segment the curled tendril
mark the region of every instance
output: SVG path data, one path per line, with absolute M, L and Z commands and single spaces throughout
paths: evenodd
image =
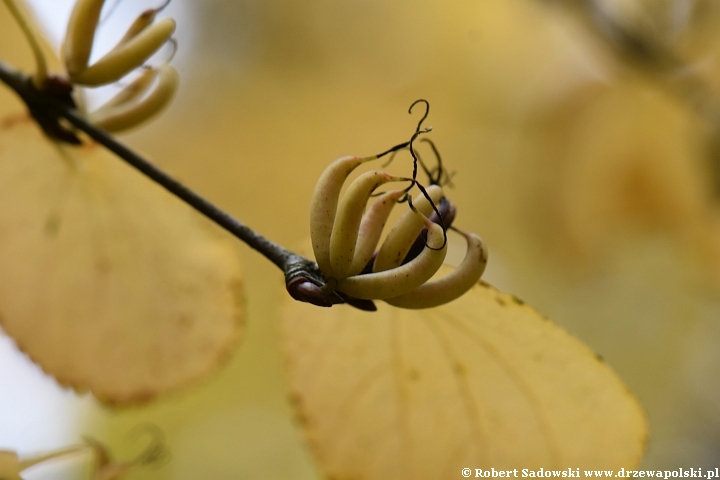
M 432 170 L 429 170 L 418 152 L 415 152 L 418 161 L 424 172 L 428 177 L 432 184 L 438 184 L 437 182 L 433 181 L 434 179 L 432 172 L 438 169 L 437 167 Z M 385 168 L 391 164 L 394 160 L 399 150 L 395 150 L 391 155 L 387 162 L 386 161 L 380 168 Z M 408 142 L 405 148 L 409 147 L 410 142 Z
M 158 13 L 165 9 L 171 2 L 171 0 L 166 0 L 161 6 L 155 9 L 154 9 L 156 13 Z
M 430 185 L 448 186 L 452 187 L 453 186 L 451 181 L 456 172 L 448 172 L 443 166 L 442 159 L 439 151 L 432 140 L 428 138 L 423 138 L 419 141 L 428 143 L 432 149 L 436 159 L 437 165 L 432 168 L 428 168 L 422 157 L 418 151 L 414 151 L 420 166 L 428 178 Z M 390 165 L 399 151 L 399 150 L 393 151 L 390 158 L 381 168 L 385 168 Z M 409 147 L 410 142 L 407 142 L 407 146 L 405 148 Z
M 426 106 L 425 113 L 418 123 L 416 130 L 416 136 L 421 130 L 422 125 L 427 118 L 429 114 L 430 108 L 429 102 L 424 99 L 417 99 L 409 108 L 408 113 L 411 114 L 414 107 L 419 103 L 423 103 Z M 427 129 L 425 129 L 425 131 L 430 131 Z M 427 127 L 430 129 L 433 127 Z
M 116 0 L 113 4 L 108 10 L 104 17 L 100 20 L 99 24 L 101 25 L 105 23 L 109 19 L 119 6 L 123 0 Z M 156 13 L 158 13 L 165 9 L 171 2 L 171 0 L 165 0 L 165 2 L 160 6 L 152 10 Z
M 425 113 L 418 123 L 416 130 L 409 142 L 408 148 L 413 158 L 413 173 L 412 178 L 414 183 L 429 202 L 434 212 L 438 216 L 443 233 L 443 244 L 440 248 L 435 250 L 439 250 L 446 247 L 447 241 L 447 234 L 443 219 L 436 205 L 430 197 L 424 186 L 417 181 L 417 175 L 418 163 L 421 163 L 414 149 L 413 143 L 417 138 L 421 134 L 431 130 L 432 126 L 421 131 L 422 124 L 429 115 L 430 108 L 429 101 L 422 99 L 418 99 L 409 107 L 409 113 L 411 114 L 414 106 L 420 103 L 424 103 L 426 107 Z M 411 198 L 406 195 L 409 206 L 414 210 Z M 433 179 L 423 163 L 423 168 L 432 181 Z M 428 244 L 427 247 L 433 249 Z M 431 141 L 431 146 L 433 146 Z
M 166 44 L 170 44 L 172 49 L 170 53 L 166 59 L 160 65 L 168 65 L 174 58 L 177 53 L 178 49 L 178 42 L 176 38 L 170 37 Z M 158 68 L 151 65 L 145 64 L 141 68 L 145 69 Z M 156 11 L 160 11 L 163 7 L 164 9 L 167 4 L 169 4 L 169 0 L 163 5 Z
M 419 152 L 415 152 L 418 161 L 420 166 L 421 167 L 428 178 L 430 185 L 435 185 L 435 184 L 439 185 L 439 183 L 435 181 L 435 180 L 432 174 L 432 171 L 428 169 Z
M 168 65 L 174 58 L 177 53 L 178 49 L 178 42 L 176 38 L 172 37 L 168 39 L 167 44 L 170 44 L 172 49 L 170 53 L 166 59 L 160 65 Z M 143 64 L 140 68 L 145 70 L 149 69 L 158 68 L 148 64 Z M 119 86 L 124 86 L 121 82 L 114 83 Z
M 407 177 L 402 180 L 407 181 L 411 184 L 401 190 L 406 194 L 400 198 L 395 202 L 398 204 L 405 203 L 409 195 L 410 190 L 419 183 L 414 179 Z M 386 191 L 379 191 L 381 192 L 374 193 L 369 195 L 370 198 L 375 198 L 383 195 L 389 192 Z
M 427 127 L 423 129 L 422 125 L 429 115 L 430 107 L 429 102 L 424 99 L 417 99 L 409 108 L 408 113 L 412 114 L 413 109 L 416 105 L 421 103 L 425 105 L 425 113 L 419 121 L 415 130 L 409 142 L 397 145 L 383 154 L 392 154 L 387 162 L 381 166 L 384 168 L 389 166 L 394 159 L 398 151 L 403 149 L 408 148 L 413 159 L 413 172 L 410 185 L 406 190 L 406 194 L 397 201 L 397 203 L 408 203 L 411 209 L 415 210 L 409 192 L 416 185 L 423 195 L 429 202 L 438 218 L 443 231 L 444 240 L 442 246 L 436 250 L 444 248 L 447 243 L 447 229 L 437 206 L 430 197 L 425 188 L 417 179 L 418 163 L 422 167 L 423 171 L 427 175 L 431 185 L 440 185 L 444 171 L 442 164 L 442 160 L 438 150 L 431 140 L 425 138 L 421 140 L 429 143 L 436 157 L 438 164 L 434 169 L 430 170 L 415 151 L 414 146 L 414 142 L 419 136 L 432 130 L 432 127 Z M 383 194 L 381 193 L 371 195 L 372 197 Z
M 165 64 L 169 64 L 174 58 L 178 50 L 178 40 L 173 37 L 171 37 L 168 41 L 168 43 L 172 45 L 172 50 L 170 54 L 166 60 L 164 62 Z
M 429 113 L 429 101 L 422 99 L 418 99 L 409 108 L 408 113 L 412 114 L 413 107 L 419 103 L 425 104 L 426 108 L 424 115 L 419 121 L 415 131 L 413 135 L 409 141 L 395 146 L 378 156 L 378 158 L 391 153 L 393 154 L 386 163 L 381 166 L 385 168 L 391 164 L 395 157 L 396 152 L 405 148 L 410 148 L 412 153 L 412 144 L 418 136 L 432 131 L 432 127 L 421 128 Z M 413 154 L 414 162 L 413 180 L 416 178 L 417 170 L 417 157 Z
M 423 164 L 425 171 L 428 176 L 431 183 L 442 186 L 446 185 L 451 186 L 451 182 L 452 178 L 455 174 L 455 172 L 450 173 L 444 169 L 442 162 L 442 158 L 436 146 L 432 140 L 427 138 L 424 138 L 419 141 L 428 143 L 433 151 L 436 158 L 437 164 L 434 168 L 428 171 Z
M 447 241 L 447 227 L 446 227 L 442 216 L 438 208 L 424 187 L 420 183 L 416 182 L 416 185 L 423 195 L 429 202 L 433 210 L 437 216 L 439 220 L 439 224 L 443 231 L 443 243 L 440 247 L 436 248 L 432 247 L 426 243 L 425 246 L 432 250 L 441 250 L 446 247 Z M 412 200 L 409 195 L 406 194 L 406 200 L 409 206 L 412 210 L 417 212 L 416 208 L 412 205 Z
M 409 141 L 410 142 L 405 142 L 394 146 L 387 150 L 375 156 L 379 159 L 389 154 L 393 154 L 391 158 L 394 158 L 394 154 L 398 151 L 408 147 L 409 146 L 411 142 Z
M 421 129 L 423 123 L 429 114 L 430 107 L 428 102 L 423 99 L 419 99 L 414 102 L 410 107 L 408 113 L 412 114 L 413 107 L 419 103 L 424 103 L 426 107 L 425 113 L 418 123 L 416 130 L 409 142 L 408 147 L 413 158 L 413 173 L 412 177 L 415 181 L 417 177 L 418 163 L 418 158 L 414 150 L 413 143 L 417 138 L 420 134 L 426 133 L 432 130 L 432 127 L 428 127 L 424 129 Z
M 385 168 L 389 166 L 394 160 L 397 154 L 401 149 L 396 149 L 398 150 L 393 151 L 390 157 L 385 163 L 381 165 L 381 168 Z M 402 148 L 406 148 L 409 143 L 408 141 L 405 147 Z
M 168 56 L 160 65 L 168 65 L 173 59 L 177 53 L 178 49 L 178 45 L 176 37 L 170 37 L 167 42 L 172 46 L 172 50 Z M 157 68 L 150 65 L 143 65 L 142 68 Z

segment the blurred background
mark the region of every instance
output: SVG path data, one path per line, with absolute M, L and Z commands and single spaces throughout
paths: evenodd
M 151 125 L 121 138 L 216 204 L 283 245 L 293 246 L 309 235 L 307 208 L 315 181 L 326 165 L 340 155 L 377 153 L 409 138 L 420 115 L 407 115 L 407 106 L 420 97 L 432 104 L 427 124 L 449 170 L 456 172 L 450 196 L 458 208 L 457 226 L 481 234 L 491 249 L 487 280 L 512 292 L 583 340 L 613 366 L 646 408 L 652 434 L 643 468 L 714 467 L 720 466 L 720 147 L 720 34 L 720 6 L 714 0 L 487 0 L 409 1 L 173 0 L 164 13 L 178 20 L 176 65 L 183 79 L 179 94 L 168 111 Z M 247 278 L 248 328 L 245 340 L 227 367 L 194 389 L 143 407 L 114 410 L 60 389 L 14 350 L 11 341 L 0 338 L 0 447 L 30 452 L 74 443 L 83 432 L 108 442 L 122 459 L 138 452 L 125 434 L 141 423 L 162 427 L 174 458 L 164 466 L 135 472 L 130 479 L 314 479 L 316 474 L 286 400 L 278 306 L 285 294 L 280 271 L 258 255 L 239 245 Z M 157 6 L 145 0 L 124 0 L 101 26 L 101 38 L 110 46 L 142 9 Z M 32 4 L 56 49 L 63 33 L 71 2 L 34 0 Z M 0 55 L 16 65 L 32 68 L 22 39 L 0 7 Z M 0 113 L 22 108 L 9 95 L 1 93 Z

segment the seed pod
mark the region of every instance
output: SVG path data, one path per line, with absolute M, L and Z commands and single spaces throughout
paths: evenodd
M 64 43 L 62 49 L 62 55 L 69 77 L 74 78 L 87 68 L 101 11 L 104 4 L 104 0 L 78 0 L 75 4 L 70 17 Z
M 430 215 L 433 211 L 431 203 L 421 194 L 413 198 L 413 204 L 418 211 L 424 215 L 421 219 L 411 211 L 405 212 L 390 232 L 381 246 L 374 263 L 373 272 L 379 272 L 388 270 L 401 265 L 413 243 L 422 231 L 425 217 Z M 432 184 L 426 191 L 434 203 L 438 203 L 443 194 L 442 187 Z
M 84 70 L 70 74 L 71 78 L 75 83 L 87 86 L 98 86 L 108 84 L 116 81 L 140 66 L 153 54 L 168 41 L 174 32 L 176 25 L 173 19 L 164 19 L 159 22 L 145 29 L 140 33 L 125 43 L 119 45 L 109 52 L 97 62 Z
M 116 46 L 116 48 L 128 42 L 149 27 L 154 21 L 160 9 L 148 9 L 141 13 L 135 21 L 131 25 Z
M 488 255 L 487 250 L 481 238 L 477 234 L 460 232 L 465 236 L 467 243 L 467 251 L 462 263 L 448 275 L 437 280 L 428 281 L 411 292 L 392 298 L 384 300 L 393 306 L 410 309 L 418 309 L 435 307 L 452 301 L 464 294 L 479 280 L 486 267 Z
M 310 215 L 310 230 L 313 249 L 316 261 L 321 271 L 326 278 L 332 277 L 330 246 L 332 231 L 335 220 L 339 196 L 343 185 L 347 178 L 353 170 L 363 163 L 378 158 L 377 156 L 365 157 L 348 156 L 337 159 L 326 168 L 318 180 L 311 200 Z
M 138 77 L 109 100 L 93 112 L 93 115 L 101 116 L 113 108 L 122 106 L 140 97 L 146 93 L 153 84 L 158 75 L 159 68 L 146 68 Z
M 399 199 L 405 194 L 405 190 L 393 190 L 382 195 L 369 207 L 364 215 L 360 224 L 353 261 L 347 276 L 359 275 L 363 271 L 372 258 L 384 227 L 391 212 Z
M 419 256 L 407 264 L 384 271 L 349 277 L 338 282 L 337 290 L 357 298 L 366 299 L 385 299 L 395 297 L 411 291 L 418 287 L 430 279 L 439 268 L 444 260 L 447 250 L 443 229 L 438 225 L 429 221 L 421 212 L 413 211 L 420 219 L 421 226 L 428 229 L 427 246 Z
M 351 265 L 353 261 L 358 237 L 358 232 L 365 208 L 371 195 L 375 189 L 384 184 L 393 181 L 402 181 L 407 179 L 400 177 L 394 177 L 382 171 L 374 170 L 363 174 L 351 183 L 346 193 L 340 201 L 332 231 L 330 248 L 331 256 L 331 266 L 334 279 L 339 280 L 348 277 Z
M 110 132 L 117 132 L 131 128 L 147 120 L 158 113 L 169 104 L 177 90 L 179 82 L 179 76 L 176 70 L 167 64 L 157 68 L 158 74 L 158 79 L 154 87 L 147 96 L 107 108 L 104 106 L 90 115 L 90 120 L 100 127 Z M 110 102 L 115 103 L 113 98 Z M 132 83 L 128 88 L 133 87 Z M 140 80 L 144 80 L 141 76 Z
M 447 199 L 447 197 L 443 197 L 436 205 L 440 216 L 434 211 L 428 216 L 429 220 L 435 223 L 442 225 L 447 230 L 453 223 L 456 213 L 456 208 L 454 204 Z M 416 239 L 402 262 L 403 264 L 408 262 L 417 256 L 425 248 L 425 236 L 421 233 Z

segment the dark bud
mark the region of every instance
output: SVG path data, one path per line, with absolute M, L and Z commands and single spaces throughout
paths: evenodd
M 47 135 L 54 139 L 68 143 L 78 145 L 82 143 L 70 127 L 62 123 L 58 111 L 48 107 L 52 105 L 60 105 L 74 109 L 76 105 L 72 97 L 72 86 L 66 79 L 56 76 L 50 76 L 45 81 L 40 90 L 35 90 L 30 79 L 28 81 L 35 92 L 34 96 L 22 97 L 26 102 L 31 114 Z
M 304 277 L 297 277 L 286 283 L 286 288 L 289 294 L 296 300 L 323 307 L 331 307 L 335 302 L 324 293 L 319 286 Z

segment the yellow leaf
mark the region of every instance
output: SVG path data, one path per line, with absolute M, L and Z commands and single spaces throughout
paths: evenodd
M 378 301 L 378 312 L 369 314 L 343 305 L 324 309 L 293 301 L 284 310 L 284 337 L 293 403 L 316 458 L 329 479 L 458 479 L 463 468 L 503 469 L 630 468 L 639 464 L 647 437 L 645 416 L 637 401 L 613 371 L 585 345 L 517 299 L 482 282 L 458 300 L 430 310 L 398 310 Z
M 244 311 L 240 270 L 232 243 L 201 216 L 94 143 L 80 148 L 57 145 L 46 138 L 32 120 L 21 114 L 0 121 L 0 322 L 3 328 L 31 358 L 63 384 L 91 392 L 101 400 L 114 403 L 138 402 L 186 385 L 218 367 L 227 358 L 239 339 Z

